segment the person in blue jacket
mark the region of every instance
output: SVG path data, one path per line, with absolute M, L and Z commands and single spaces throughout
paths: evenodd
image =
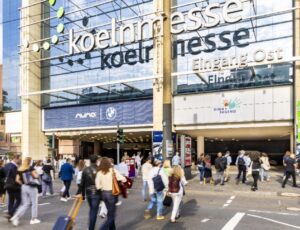
M 65 163 L 61 166 L 61 169 L 59 173 L 60 178 L 63 182 L 65 187 L 65 189 L 62 196 L 60 200 L 64 202 L 67 202 L 67 198 L 70 198 L 69 190 L 71 185 L 71 183 L 73 179 L 74 170 L 72 165 L 70 163 L 70 159 L 67 159 Z

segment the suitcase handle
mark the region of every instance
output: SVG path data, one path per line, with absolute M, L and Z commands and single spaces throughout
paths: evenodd
M 73 224 L 76 217 L 79 211 L 81 205 L 83 201 L 82 197 L 78 198 L 76 198 L 68 214 L 68 215 L 71 219 L 71 220 L 70 224 L 69 224 L 67 229 L 70 230 L 73 228 Z

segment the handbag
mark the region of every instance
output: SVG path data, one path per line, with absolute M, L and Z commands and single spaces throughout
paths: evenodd
M 167 193 L 164 198 L 163 203 L 164 206 L 169 207 L 172 205 L 172 197 Z
M 116 196 L 120 195 L 121 192 L 118 181 L 117 180 L 114 169 L 112 172 L 112 195 Z

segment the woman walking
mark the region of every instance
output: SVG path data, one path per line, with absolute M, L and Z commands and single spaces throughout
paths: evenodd
M 204 184 L 209 183 L 214 184 L 214 182 L 212 178 L 212 172 L 211 161 L 211 157 L 208 155 L 207 154 L 204 158 Z
M 49 159 L 48 158 L 45 164 L 42 169 L 43 170 L 42 181 L 42 193 L 43 197 L 45 197 L 47 192 L 48 189 L 50 191 L 48 192 L 52 195 L 54 194 L 53 189 L 54 171 L 54 169 L 52 165 L 51 164 L 51 160 Z
M 162 170 L 165 174 L 167 178 L 168 177 L 171 175 L 172 167 L 171 169 L 171 164 L 170 160 L 165 160 L 163 164 Z
M 76 195 L 82 194 L 81 193 L 81 185 L 82 173 L 85 167 L 85 163 L 84 160 L 79 160 L 78 164 L 75 170 L 76 182 L 78 189 L 76 193 Z
M 171 194 L 173 201 L 173 206 L 170 223 L 175 223 L 177 218 L 181 217 L 180 216 L 180 204 L 181 204 L 184 192 L 184 187 L 187 183 L 186 178 L 185 180 L 184 172 L 180 166 L 179 165 L 174 167 L 172 172 L 169 178 L 169 193 Z
M 256 151 L 255 153 L 253 153 L 251 165 L 252 171 L 252 176 L 254 181 L 252 186 L 251 190 L 254 191 L 258 190 L 258 186 L 257 184 L 259 177 L 259 175 L 261 167 L 261 163 L 262 163 L 260 159 L 259 155 Z
M 5 205 L 4 200 L 5 194 L 5 190 L 4 188 L 6 175 L 4 167 L 4 161 L 2 160 L 0 160 L 0 207 L 6 206 Z
M 19 169 L 18 172 L 16 180 L 17 183 L 21 184 L 21 191 L 22 203 L 19 207 L 14 215 L 10 220 L 14 226 L 18 226 L 19 222 L 19 220 L 25 213 L 27 209 L 31 206 L 31 219 L 30 224 L 37 224 L 41 221 L 37 219 L 38 215 L 38 191 L 37 187 L 39 182 L 38 181 L 39 176 L 35 170 L 35 169 L 31 167 L 31 157 L 27 157 L 23 160 L 22 164 Z
M 197 166 L 199 171 L 200 177 L 200 184 L 204 183 L 203 182 L 204 176 L 204 153 L 201 153 L 200 156 L 197 161 Z
M 120 174 L 117 170 L 113 169 L 112 165 L 109 159 L 105 157 L 102 157 L 100 165 L 99 170 L 96 177 L 96 187 L 97 189 L 102 191 L 102 199 L 104 202 L 106 206 L 108 211 L 107 215 L 107 219 L 102 225 L 100 229 L 101 230 L 114 230 L 116 229 L 115 225 L 116 207 L 116 203 L 118 198 L 119 197 L 112 194 L 113 180 L 114 176 L 118 181 L 126 182 L 126 178 Z
M 267 154 L 263 152 L 261 155 L 260 159 L 262 164 L 261 166 L 260 175 L 261 181 L 263 182 L 264 180 L 269 181 L 269 173 L 268 173 L 271 167 L 269 161 L 268 155 Z

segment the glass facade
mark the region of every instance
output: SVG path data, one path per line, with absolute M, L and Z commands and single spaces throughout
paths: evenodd
M 43 10 L 44 19 L 51 18 L 43 23 L 43 38 L 50 42 L 50 36 L 59 35 L 59 44 L 51 46 L 51 50 L 42 52 L 42 58 L 47 59 L 42 62 L 42 90 L 57 89 L 98 83 L 111 82 L 134 78 L 149 77 L 153 75 L 153 61 L 152 52 L 148 61 L 131 65 L 124 63 L 123 66 L 110 68 L 111 60 L 105 67 L 101 63 L 106 55 L 111 55 L 121 52 L 124 58 L 125 53 L 129 50 L 136 50 L 139 59 L 142 54 L 145 58 L 145 46 L 152 46 L 153 41 L 149 39 L 139 43 L 133 43 L 127 42 L 123 45 L 107 48 L 102 50 L 96 49 L 90 52 L 85 52 L 73 55 L 69 55 L 69 32 L 73 28 L 76 36 L 89 32 L 95 35 L 98 31 L 106 29 L 111 32 L 111 19 L 115 18 L 119 27 L 123 23 L 135 22 L 140 18 L 144 19 L 150 16 L 145 15 L 153 12 L 153 2 L 148 0 L 136 0 L 124 1 L 120 0 L 103 3 L 102 1 L 88 0 L 72 1 L 64 0 L 57 0 L 55 6 L 49 8 L 49 5 L 45 6 Z M 142 80 L 121 84 L 119 83 L 74 90 L 66 90 L 59 92 L 43 95 L 43 107 L 61 106 L 125 100 L 133 100 L 143 98 L 152 98 L 152 89 L 153 85 L 152 80 Z M 57 12 L 60 7 L 64 7 L 65 13 L 61 19 L 57 18 Z M 61 23 L 64 25 L 64 33 L 61 34 L 57 32 L 57 25 Z M 116 55 L 115 62 L 116 67 L 120 62 L 120 55 Z M 125 42 L 129 35 L 125 32 Z
M 20 97 L 18 96 L 19 92 L 19 84 L 20 80 L 19 67 L 19 53 L 20 33 L 19 29 L 20 23 L 20 16 L 18 8 L 22 5 L 20 0 L 14 0 L 6 1 L 2 0 L 1 2 L 3 11 L 3 70 L 3 111 L 17 111 L 21 109 Z
M 222 17 L 219 25 L 211 28 L 201 28 L 197 31 L 187 32 L 177 35 L 173 35 L 173 40 L 177 40 L 177 43 L 173 44 L 173 57 L 176 61 L 175 72 L 182 73 L 174 78 L 174 94 L 206 92 L 247 88 L 275 86 L 280 85 L 293 84 L 293 62 L 277 64 L 263 65 L 258 64 L 251 67 L 241 67 L 216 70 L 214 68 L 215 63 L 228 62 L 223 65 L 231 65 L 230 62 L 240 62 L 242 58 L 246 55 L 250 63 L 256 51 L 264 49 L 267 59 L 270 51 L 274 56 L 279 48 L 282 58 L 290 59 L 293 55 L 293 15 L 292 11 L 283 11 L 293 8 L 293 0 L 280 1 L 282 0 L 269 0 L 267 1 L 242 1 L 242 20 L 233 24 L 225 23 Z M 212 11 L 222 16 L 222 8 L 225 4 L 225 0 L 219 0 L 203 1 L 193 5 L 190 0 L 177 0 L 175 11 L 183 12 L 187 12 L 193 8 L 197 7 L 205 9 L 210 4 L 219 3 L 220 7 Z M 195 60 L 200 60 L 200 70 L 207 69 L 198 74 L 183 73 L 192 71 Z M 203 12 L 195 14 L 202 18 L 203 23 L 212 21 L 212 18 L 208 18 Z M 245 37 L 239 41 L 242 45 L 237 42 L 237 34 Z M 194 38 L 198 38 L 201 45 L 197 46 L 197 39 Z M 180 29 L 183 26 L 179 24 L 176 29 Z M 192 48 L 190 43 L 194 43 Z

